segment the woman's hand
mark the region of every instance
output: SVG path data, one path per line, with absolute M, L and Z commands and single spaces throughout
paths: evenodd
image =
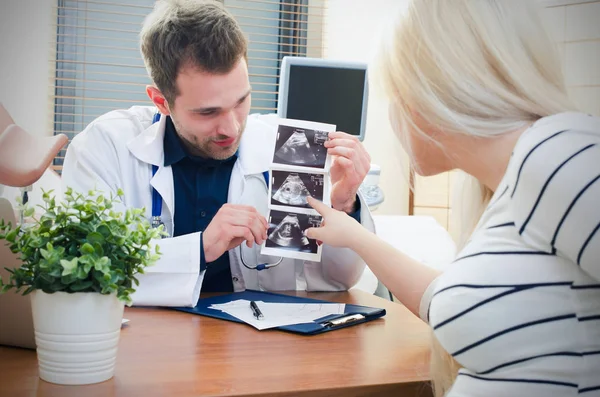
M 331 246 L 346 248 L 353 248 L 360 239 L 363 233 L 369 233 L 356 220 L 349 216 L 344 212 L 333 209 L 327 206 L 321 202 L 311 197 L 308 197 L 308 203 L 323 217 L 323 221 L 320 227 L 316 228 L 310 228 L 305 231 L 307 238 L 315 239 Z
M 306 230 L 307 237 L 320 240 L 331 246 L 349 248 L 356 252 L 364 261 L 374 273 L 401 302 L 416 315 L 420 315 L 420 305 L 424 293 L 433 280 L 439 275 L 438 271 L 426 265 L 422 264 L 396 249 L 370 232 L 352 218 L 345 213 L 333 209 L 316 200 L 309 197 L 309 204 L 323 216 L 323 224 L 317 228 L 310 228 Z

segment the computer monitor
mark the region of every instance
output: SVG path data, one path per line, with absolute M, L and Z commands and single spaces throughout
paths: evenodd
M 368 93 L 367 70 L 367 64 L 356 62 L 300 57 L 284 57 L 282 62 L 279 86 L 278 108 L 277 112 L 279 117 L 284 118 L 322 122 L 336 125 L 338 131 L 343 131 L 356 136 L 362 141 L 365 135 Z

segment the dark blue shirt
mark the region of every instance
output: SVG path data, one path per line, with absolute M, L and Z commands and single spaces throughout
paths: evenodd
M 222 206 L 227 203 L 230 178 L 237 156 L 235 155 L 225 160 L 218 160 L 194 156 L 187 152 L 177 133 L 171 118 L 167 116 L 164 143 L 164 166 L 171 166 L 173 174 L 175 207 L 174 226 L 173 237 L 204 231 Z M 202 287 L 202 292 L 233 292 L 232 276 L 227 252 L 207 266 L 205 260 L 201 238 L 201 270 L 206 269 Z

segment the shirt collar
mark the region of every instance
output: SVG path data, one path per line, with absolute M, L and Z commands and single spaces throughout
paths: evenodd
M 187 158 L 200 166 L 211 167 L 237 160 L 239 149 L 234 155 L 227 159 L 221 160 L 192 155 L 187 152 L 177 133 L 173 122 L 170 116 L 166 116 L 166 120 L 164 140 L 164 166 L 167 167 L 179 162 Z

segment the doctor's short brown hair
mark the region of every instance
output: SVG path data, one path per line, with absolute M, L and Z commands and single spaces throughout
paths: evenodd
M 242 57 L 247 58 L 247 41 L 238 23 L 219 1 L 213 0 L 158 0 L 155 5 L 154 9 L 145 19 L 141 33 L 141 52 L 150 77 L 169 103 L 172 104 L 179 93 L 176 84 L 177 75 L 185 67 L 192 67 L 204 72 L 216 74 L 224 74 L 230 72 Z

